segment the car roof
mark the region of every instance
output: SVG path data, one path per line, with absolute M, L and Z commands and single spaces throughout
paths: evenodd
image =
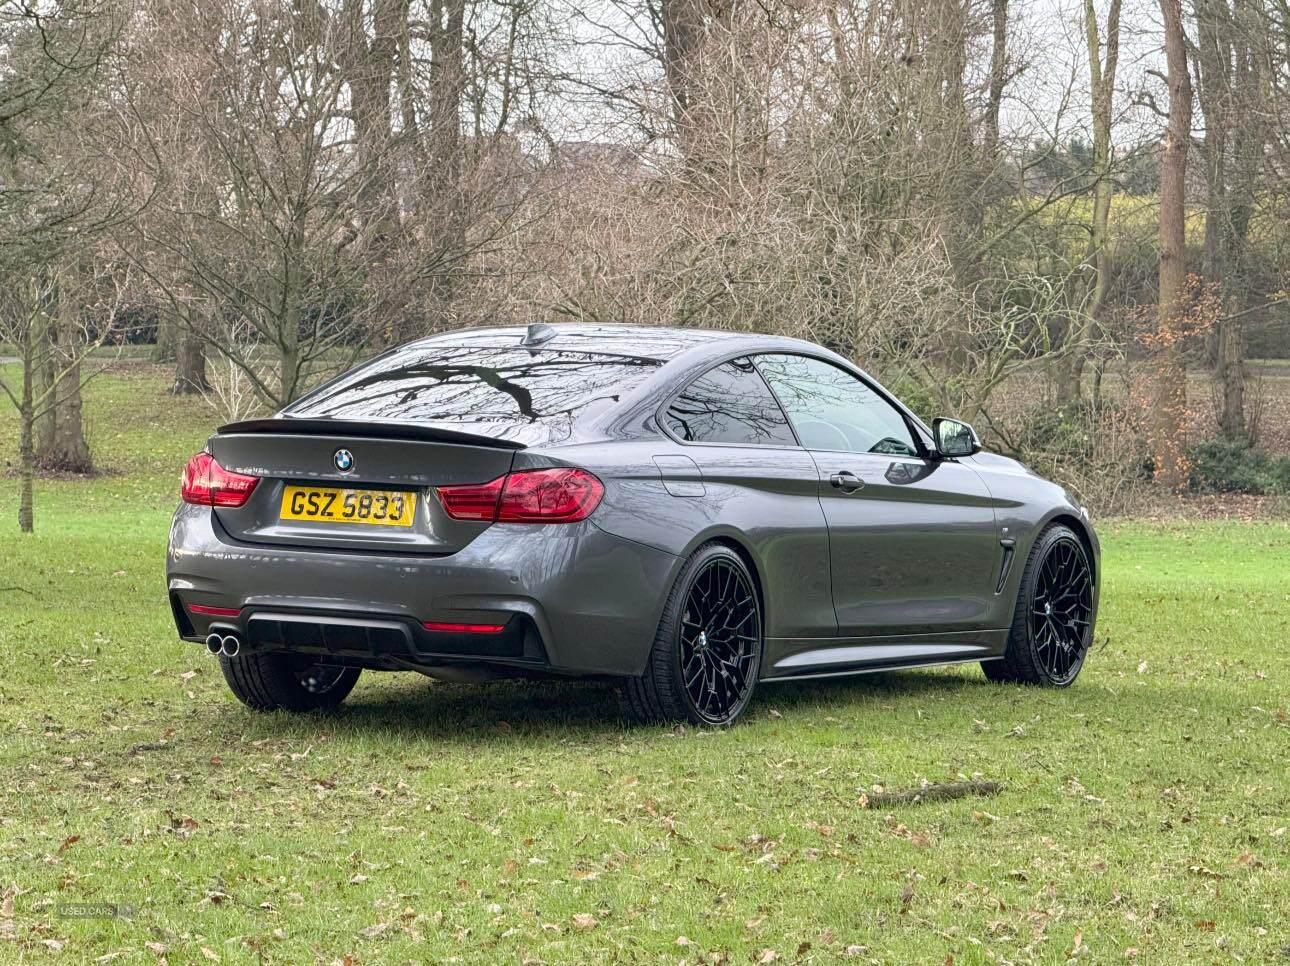
M 593 352 L 614 355 L 622 355 L 667 362 L 696 347 L 749 338 L 751 334 L 710 329 L 688 328 L 611 323 L 594 324 L 558 323 L 543 327 L 553 334 L 531 347 L 535 351 Z M 527 326 L 506 325 L 448 331 L 411 342 L 402 348 L 431 348 L 436 345 L 461 345 L 499 347 L 520 346 L 530 330 Z

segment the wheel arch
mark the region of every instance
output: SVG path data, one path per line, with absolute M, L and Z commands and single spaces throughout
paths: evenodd
M 1100 584 L 1100 561 L 1095 542 L 1087 522 L 1078 515 L 1066 512 L 1057 512 L 1044 521 L 1043 525 L 1038 529 L 1037 534 L 1047 527 L 1056 524 L 1064 525 L 1074 532 L 1084 548 L 1092 572 L 1094 588 L 1098 588 Z
M 703 534 L 692 541 L 681 558 L 682 562 L 687 561 L 704 546 L 719 545 L 728 548 L 740 558 L 750 573 L 757 596 L 762 629 L 762 634 L 764 639 L 769 624 L 767 612 L 767 601 L 761 569 L 751 548 L 735 531 L 723 530 Z

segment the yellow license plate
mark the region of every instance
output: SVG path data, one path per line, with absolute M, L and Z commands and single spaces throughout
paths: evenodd
M 280 510 L 280 519 L 335 523 L 350 523 L 404 527 L 413 526 L 417 494 L 410 492 L 320 487 L 288 486 L 284 489 Z

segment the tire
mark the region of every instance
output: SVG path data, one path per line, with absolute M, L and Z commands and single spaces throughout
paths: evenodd
M 684 565 L 665 603 L 661 620 L 642 676 L 625 680 L 622 689 L 624 708 L 630 717 L 642 723 L 681 721 L 705 727 L 725 727 L 734 722 L 745 709 L 756 686 L 762 653 L 762 616 L 755 580 L 741 557 L 724 544 L 705 544 Z
M 1093 635 L 1093 574 L 1083 542 L 1069 527 L 1057 523 L 1043 530 L 1030 550 L 1022 576 L 1006 649 L 1002 658 L 982 662 L 982 669 L 990 681 L 1065 688 L 1074 682 L 1082 667 Z
M 224 678 L 233 694 L 246 706 L 257 711 L 285 710 L 295 712 L 331 710 L 340 705 L 352 690 L 361 674 L 360 669 L 317 664 L 305 657 L 285 652 L 255 654 L 244 651 L 232 659 L 221 654 L 219 661 Z M 313 685 L 308 684 L 311 672 L 315 672 Z

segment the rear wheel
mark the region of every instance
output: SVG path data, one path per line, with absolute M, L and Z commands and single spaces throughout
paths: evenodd
M 1002 659 L 981 662 L 987 678 L 996 681 L 1060 687 L 1073 683 L 1082 668 L 1093 633 L 1093 574 L 1085 547 L 1074 532 L 1064 525 L 1053 525 L 1041 533 L 1031 550 L 1022 576 L 1017 604 L 1006 650 Z
M 359 678 L 360 669 L 317 663 L 306 657 L 285 652 L 254 654 L 244 651 L 235 657 L 220 656 L 221 671 L 229 687 L 237 698 L 250 708 L 261 711 L 285 710 L 299 712 L 334 709 L 347 697 Z
M 705 726 L 723 726 L 732 723 L 746 707 L 757 681 L 762 649 L 761 613 L 753 579 L 743 560 L 731 549 L 718 543 L 702 547 L 685 565 L 669 596 L 643 676 L 626 681 L 623 689 L 626 708 L 635 719 L 645 721 L 679 720 Z

